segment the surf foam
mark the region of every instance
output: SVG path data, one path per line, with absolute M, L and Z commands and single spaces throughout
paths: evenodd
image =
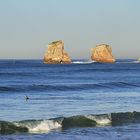
M 27 121 L 23 122 L 15 123 L 17 126 L 24 127 L 28 128 L 28 131 L 32 133 L 46 133 L 52 130 L 57 129 L 62 127 L 60 123 L 56 121 L 52 120 L 43 120 L 39 121 Z
M 106 114 L 108 115 L 104 114 L 106 115 L 87 115 L 86 118 L 93 120 L 98 124 L 96 125 L 104 125 L 102 126 L 107 125 L 111 124 L 112 120 L 111 122 L 111 114 Z

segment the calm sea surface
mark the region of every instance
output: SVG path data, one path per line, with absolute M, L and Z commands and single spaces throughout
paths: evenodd
M 40 60 L 0 60 L 0 139 L 5 140 L 21 140 L 87 140 L 140 140 L 140 67 L 140 63 L 138 63 L 134 60 L 119 60 L 114 64 L 106 64 L 92 63 L 84 61 L 76 61 L 72 64 L 65 64 L 49 65 L 45 64 Z M 25 100 L 26 96 L 28 96 L 29 100 Z

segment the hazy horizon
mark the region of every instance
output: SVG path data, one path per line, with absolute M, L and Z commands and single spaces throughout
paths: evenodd
M 65 50 L 68 52 L 72 59 L 82 58 L 85 59 L 89 59 L 91 54 L 90 50 L 97 45 L 103 43 L 108 44 L 112 46 L 113 55 L 117 58 L 132 58 L 136 59 L 140 57 L 140 43 L 139 39 L 140 33 L 139 27 L 140 23 L 139 15 L 140 11 L 139 7 L 140 5 L 140 0 L 105 0 L 107 1 L 99 0 L 70 0 L 72 1 L 64 0 L 23 0 L 0 0 L 0 59 L 42 59 L 49 43 L 56 40 L 63 40 L 65 44 Z

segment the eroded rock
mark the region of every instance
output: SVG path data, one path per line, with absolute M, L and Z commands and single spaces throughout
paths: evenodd
M 110 46 L 106 44 L 100 44 L 102 45 L 97 45 L 96 47 L 91 49 L 92 52 L 91 59 L 97 62 L 104 63 L 114 63 L 115 61 L 115 59 L 113 55 L 112 54 L 112 50 Z
M 71 63 L 71 59 L 64 49 L 64 42 L 60 40 L 59 41 L 55 41 L 49 44 L 48 47 L 48 48 L 45 54 L 44 58 L 44 62 L 49 64 L 53 64 L 66 63 Z

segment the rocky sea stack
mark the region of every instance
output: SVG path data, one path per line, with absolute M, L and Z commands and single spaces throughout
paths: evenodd
M 96 47 L 91 49 L 92 52 L 91 59 L 97 62 L 104 63 L 115 63 L 115 59 L 112 54 L 112 50 L 110 46 L 106 44 L 100 44 L 102 45 L 97 45 Z
M 48 48 L 45 54 L 44 59 L 44 63 L 51 64 L 67 63 L 71 63 L 71 59 L 68 54 L 68 53 L 65 52 L 64 47 L 64 42 L 61 40 L 57 41 L 55 41 L 49 44 L 48 47 Z

